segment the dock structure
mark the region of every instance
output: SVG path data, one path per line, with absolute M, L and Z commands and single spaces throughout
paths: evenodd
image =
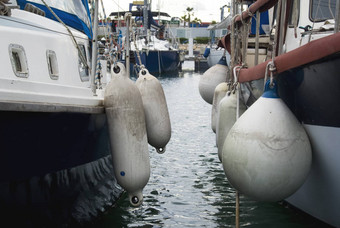
M 195 62 L 195 66 L 194 70 L 195 72 L 204 73 L 207 69 L 208 71 L 209 67 L 207 59 L 203 57 L 199 56 L 197 58 L 196 56 L 194 60 Z

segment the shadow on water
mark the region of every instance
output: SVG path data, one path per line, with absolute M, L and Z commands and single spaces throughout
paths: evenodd
M 129 205 L 127 194 L 124 194 L 116 206 L 109 211 L 95 223 L 95 227 L 235 227 L 235 190 L 229 185 L 217 155 L 217 148 L 215 144 L 215 136 L 210 127 L 211 106 L 202 100 L 198 91 L 199 74 L 192 72 L 182 72 L 168 77 L 159 77 L 165 93 L 170 115 L 172 131 L 171 139 L 167 146 L 167 151 L 163 154 L 157 154 L 154 148 L 149 147 L 151 167 L 151 174 L 149 182 L 144 189 L 144 202 L 140 208 L 134 208 Z M 240 226 L 245 227 L 326 227 L 326 225 L 305 214 L 293 209 L 283 202 L 277 203 L 262 203 L 251 200 L 241 195 L 240 202 Z

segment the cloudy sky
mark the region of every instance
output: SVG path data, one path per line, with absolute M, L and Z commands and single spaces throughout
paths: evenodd
M 220 8 L 225 5 L 230 1 L 228 0 L 152 0 L 152 7 L 151 5 L 153 11 L 158 11 L 158 8 L 160 8 L 160 11 L 168 13 L 172 17 L 180 17 L 186 14 L 186 8 L 189 7 L 194 8 L 193 13 L 194 11 L 194 18 L 196 17 L 204 22 L 210 22 L 213 20 L 220 21 L 220 17 L 221 13 Z M 133 0 L 103 0 L 104 8 L 105 6 L 105 11 L 107 15 L 114 11 L 127 11 L 129 8 L 129 3 L 133 3 Z M 225 14 L 227 14 L 226 10 L 225 8 Z

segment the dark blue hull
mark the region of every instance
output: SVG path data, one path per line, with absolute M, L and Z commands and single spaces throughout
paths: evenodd
M 117 183 L 113 173 L 112 161 L 108 138 L 108 134 L 105 114 L 72 113 L 62 112 L 51 113 L 47 112 L 25 112 L 4 111 L 0 113 L 0 142 L 1 148 L 0 171 L 0 215 L 2 220 L 9 220 L 10 224 L 41 226 L 62 225 L 76 223 L 80 224 L 88 222 L 95 218 L 107 208 L 114 204 L 123 191 Z
M 278 75 L 279 92 L 281 97 L 295 115 L 302 123 L 321 126 L 334 127 L 340 127 L 340 107 L 339 103 L 340 93 L 340 79 L 339 74 L 340 54 L 336 54 L 320 60 L 282 73 Z
M 142 63 L 148 70 L 151 74 L 159 74 L 178 71 L 180 66 L 180 62 L 179 51 L 172 50 L 162 51 L 151 51 L 151 49 L 148 53 L 144 52 L 140 52 L 141 59 Z M 137 56 L 136 52 L 135 54 L 135 58 L 138 65 L 139 64 Z
M 340 160 L 340 107 L 339 103 L 340 93 L 340 79 L 339 75 L 340 57 L 339 53 L 282 73 L 278 75 L 279 94 L 291 110 L 303 125 L 309 137 L 312 148 L 312 166 L 308 178 L 299 190 L 286 200 L 291 204 L 303 211 L 335 227 L 340 227 L 340 220 L 339 216 L 340 206 L 340 187 L 339 176 L 340 170 L 339 166 Z

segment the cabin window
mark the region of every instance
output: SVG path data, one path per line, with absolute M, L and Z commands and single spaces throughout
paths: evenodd
M 87 59 L 85 46 L 82 44 L 78 44 L 79 48 L 80 48 L 80 52 L 78 54 L 78 62 L 80 78 L 82 82 L 87 81 L 89 81 L 89 70 L 88 68 L 84 63 L 85 60 L 87 64 Z M 83 61 L 81 56 L 85 57 L 84 58 Z
M 334 19 L 335 17 L 336 0 L 311 0 L 310 3 L 310 20 L 314 22 L 318 22 L 327 20 L 328 19 Z
M 56 54 L 55 52 L 51 50 L 47 50 L 46 53 L 47 62 L 48 66 L 49 74 L 51 79 L 56 80 L 59 78 L 59 72 L 57 59 Z
M 29 76 L 29 72 L 28 67 L 27 60 L 24 48 L 20 45 L 14 44 L 10 44 L 9 47 L 9 55 L 11 62 L 13 71 L 16 76 L 19 77 L 27 78 Z

